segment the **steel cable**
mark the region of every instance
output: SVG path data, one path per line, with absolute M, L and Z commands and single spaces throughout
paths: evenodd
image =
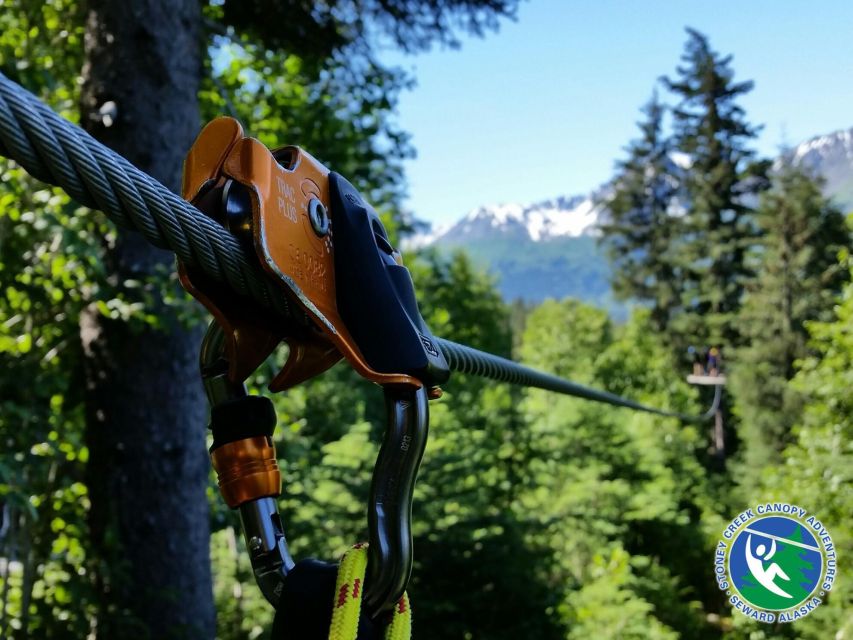
M 289 317 L 290 308 L 281 287 L 263 272 L 254 255 L 249 252 L 223 227 L 75 125 L 58 115 L 39 99 L 0 73 L 0 154 L 16 161 L 33 177 L 63 189 L 80 204 L 103 211 L 116 224 L 138 231 L 155 246 L 173 251 L 182 262 L 203 271 L 208 276 L 280 315 Z M 608 392 L 587 387 L 448 340 L 437 339 L 451 370 L 521 386 L 534 387 L 610 405 L 676 418 L 688 422 L 702 421 L 712 417 L 719 406 L 721 387 L 716 387 L 714 402 L 705 414 L 692 416 L 648 406 Z
M 264 307 L 287 316 L 289 307 L 278 285 L 263 273 L 254 256 L 250 256 L 228 231 L 157 181 L 56 113 L 29 92 L 0 74 L 0 153 L 15 160 L 32 176 L 62 188 L 80 204 L 101 210 L 118 225 L 137 230 L 153 245 L 171 250 L 186 264 L 201 270 L 210 277 L 237 292 L 251 297 Z
M 648 406 L 612 393 L 584 386 L 566 379 L 539 371 L 505 358 L 477 350 L 468 346 L 437 338 L 440 347 L 452 370 L 458 372 L 525 387 L 532 387 L 602 403 L 679 419 L 684 422 L 701 422 L 713 417 L 719 406 L 721 395 L 721 386 L 716 386 L 714 399 L 710 408 L 702 415 L 689 415 Z

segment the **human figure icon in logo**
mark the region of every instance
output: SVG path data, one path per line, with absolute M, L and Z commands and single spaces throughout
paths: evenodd
M 772 539 L 769 552 L 765 557 L 766 548 L 764 544 L 759 544 L 755 550 L 756 556 L 752 552 L 751 533 L 748 537 L 745 552 L 747 565 L 755 578 L 760 584 L 773 593 L 786 598 L 792 598 L 792 596 L 780 588 L 774 581 L 777 576 L 786 581 L 790 581 L 790 578 L 778 564 L 774 562 L 765 569 L 764 563 L 770 561 L 776 551 L 776 541 Z

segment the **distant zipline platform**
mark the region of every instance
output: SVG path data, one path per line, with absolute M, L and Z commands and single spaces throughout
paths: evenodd
M 688 383 L 700 385 L 723 386 L 726 384 L 726 377 L 723 375 L 714 376 L 706 375 L 688 375 L 686 379 Z

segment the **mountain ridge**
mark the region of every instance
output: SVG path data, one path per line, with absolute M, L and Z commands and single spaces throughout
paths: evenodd
M 530 203 L 507 203 L 481 206 L 471 210 L 452 224 L 432 229 L 406 241 L 406 248 L 434 247 L 440 251 L 466 250 L 478 264 L 487 268 L 496 276 L 499 289 L 506 300 L 521 299 L 534 304 L 548 298 L 573 297 L 611 309 L 617 317 L 626 314 L 626 307 L 616 302 L 610 288 L 610 268 L 604 249 L 598 245 L 599 225 L 606 210 L 602 203 L 611 187 L 607 183 L 585 194 L 559 196 Z M 825 194 L 845 211 L 853 210 L 853 127 L 811 138 L 780 155 L 773 165 L 777 169 L 787 162 L 800 166 L 823 178 Z M 685 169 L 688 158 L 672 158 L 673 163 Z

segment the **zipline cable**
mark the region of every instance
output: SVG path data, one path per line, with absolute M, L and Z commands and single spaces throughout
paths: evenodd
M 63 189 L 80 204 L 103 211 L 117 225 L 137 230 L 153 245 L 171 250 L 184 262 L 237 292 L 251 297 L 264 307 L 287 317 L 290 309 L 278 285 L 265 275 L 256 261 L 227 230 L 150 176 L 132 165 L 124 158 L 93 138 L 86 132 L 57 114 L 39 99 L 0 73 L 0 153 L 16 161 L 32 176 Z
M 181 261 L 202 271 L 208 276 L 284 317 L 291 316 L 290 306 L 278 285 L 262 271 L 254 255 L 245 249 L 230 232 L 150 176 L 58 114 L 30 92 L 0 73 L 0 154 L 16 161 L 33 177 L 63 189 L 80 204 L 103 211 L 115 224 L 138 231 L 153 245 L 173 251 Z M 718 410 L 721 393 L 717 386 L 712 407 L 702 415 L 688 415 L 648 406 L 608 392 L 587 387 L 559 377 L 538 371 L 504 358 L 439 338 L 438 342 L 451 370 L 516 385 L 539 388 L 592 401 L 692 422 L 708 420 Z
M 689 415 L 665 410 L 649 406 L 609 392 L 588 387 L 557 376 L 539 371 L 502 357 L 477 350 L 468 346 L 437 338 L 440 347 L 452 370 L 458 372 L 525 387 L 532 387 L 606 404 L 678 419 L 683 422 L 701 422 L 711 419 L 718 409 L 721 397 L 721 386 L 716 386 L 713 401 L 710 408 L 702 415 Z

